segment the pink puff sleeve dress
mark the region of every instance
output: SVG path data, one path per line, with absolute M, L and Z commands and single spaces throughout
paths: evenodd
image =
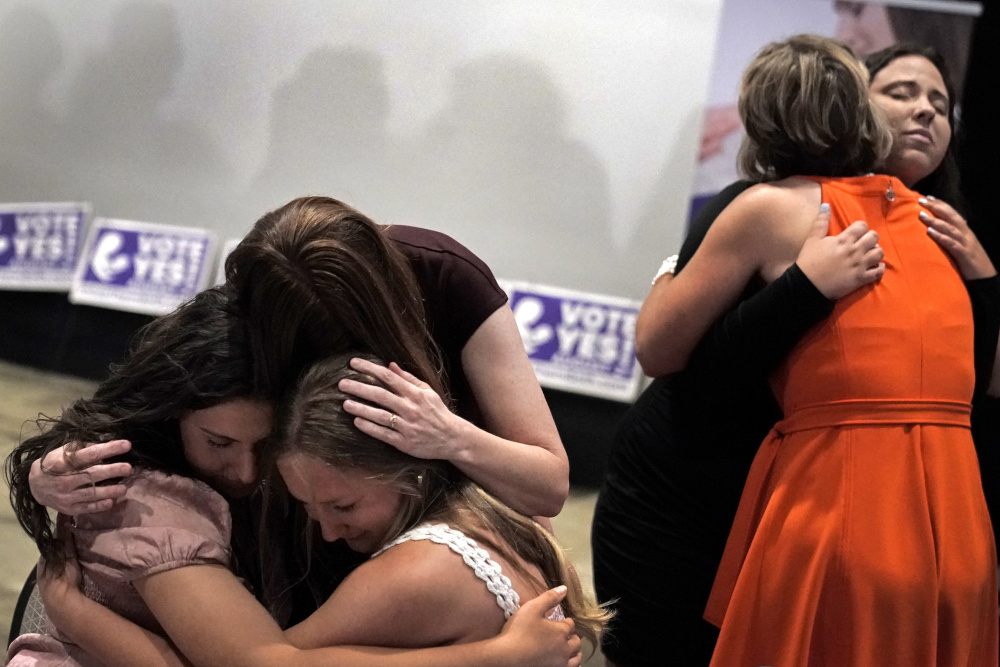
M 185 566 L 213 564 L 229 567 L 231 522 L 227 501 L 205 484 L 186 477 L 141 469 L 125 482 L 128 490 L 124 499 L 108 512 L 77 517 L 75 527 L 65 516 L 60 516 L 60 531 L 69 533 L 74 541 L 83 575 L 83 591 L 87 596 L 150 631 L 163 634 L 163 630 L 133 586 L 133 581 L 161 572 Z M 73 643 L 49 621 L 47 634 L 27 634 L 19 637 L 9 646 L 6 664 L 10 667 L 96 667 L 104 664 Z

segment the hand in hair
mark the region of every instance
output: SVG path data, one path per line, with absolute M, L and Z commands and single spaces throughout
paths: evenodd
M 116 440 L 104 443 L 89 444 L 77 449 L 75 442 L 58 448 L 33 461 L 29 475 L 29 484 L 32 495 L 38 503 L 69 516 L 105 511 L 111 508 L 116 500 L 124 496 L 127 488 L 121 484 L 98 486 L 99 482 L 127 476 L 133 471 L 131 465 L 124 462 L 101 464 L 105 459 L 123 454 L 132 447 L 128 440 Z
M 368 404 L 347 399 L 344 404 L 345 411 L 357 418 L 353 421 L 359 430 L 417 458 L 451 460 L 455 458 L 461 439 L 460 433 L 466 422 L 450 411 L 441 398 L 429 385 L 392 363 L 387 368 L 364 359 L 354 358 L 350 362 L 353 369 L 377 378 L 387 389 L 351 380 L 341 380 L 339 387 L 341 391 L 356 396 Z
M 998 274 L 989 257 L 964 218 L 945 202 L 931 197 L 919 199 L 920 204 L 931 213 L 921 212 L 919 218 L 928 228 L 928 234 L 935 241 L 949 254 L 956 264 L 964 280 L 972 280 L 991 277 Z
M 824 204 L 814 221 L 812 229 L 796 260 L 798 266 L 820 292 L 829 299 L 836 300 L 863 286 L 877 281 L 885 272 L 884 253 L 878 243 L 878 236 L 862 221 L 857 221 L 835 236 L 828 235 L 831 212 L 828 205 Z
M 496 641 L 510 646 L 502 652 L 512 663 L 529 667 L 576 667 L 582 663 L 581 640 L 575 633 L 575 625 L 571 618 L 559 622 L 546 620 L 550 612 L 565 596 L 567 587 L 562 586 L 545 592 L 522 605 L 506 624 Z

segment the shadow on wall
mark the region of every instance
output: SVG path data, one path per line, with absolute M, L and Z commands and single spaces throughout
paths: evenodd
M 66 189 L 65 179 L 69 174 L 53 167 L 61 163 L 60 143 L 65 130 L 43 102 L 43 91 L 59 72 L 63 63 L 63 49 L 55 25 L 42 11 L 23 4 L 7 13 L 0 24 L 0 202 L 58 198 Z
M 376 215 L 375 207 L 389 196 L 396 172 L 393 163 L 396 150 L 386 130 L 390 96 L 382 61 L 377 55 L 357 49 L 324 48 L 311 52 L 303 61 L 293 77 L 274 91 L 271 106 L 270 141 L 265 165 L 252 181 L 248 200 L 254 203 L 255 217 L 298 196 L 315 193 L 332 196 L 350 203 L 370 215 Z
M 632 293 L 644 294 L 649 289 L 650 281 L 662 262 L 669 255 L 665 242 L 665 220 L 679 219 L 678 208 L 687 208 L 691 197 L 689 149 L 685 142 L 698 135 L 701 123 L 701 111 L 697 110 L 686 118 L 682 130 L 676 134 L 677 140 L 668 153 L 650 193 L 641 210 L 635 230 L 626 246 L 625 253 L 635 265 L 644 268 L 641 285 L 630 285 Z
M 71 158 L 66 164 L 72 171 L 70 196 L 89 199 L 102 215 L 198 226 L 211 225 L 216 214 L 232 199 L 232 171 L 206 131 L 190 120 L 166 118 L 161 107 L 170 95 L 183 58 L 175 12 L 167 3 L 135 1 L 124 4 L 113 18 L 107 48 L 84 60 L 72 84 L 68 101 L 67 142 Z
M 0 200 L 89 199 L 100 215 L 215 228 L 218 220 L 244 219 L 248 226 L 264 212 L 298 195 L 324 193 L 346 200 L 381 222 L 420 225 L 445 230 L 485 258 L 497 275 L 608 293 L 631 293 L 620 267 L 628 259 L 613 245 L 608 177 L 597 155 L 569 133 L 568 103 L 544 64 L 519 56 L 499 54 L 478 58 L 455 68 L 442 110 L 416 137 L 394 137 L 387 125 L 391 109 L 391 91 L 381 56 L 355 47 L 325 47 L 309 53 L 292 77 L 272 92 L 269 146 L 264 165 L 249 184 L 234 182 L 235 173 L 204 126 L 194 119 L 164 113 L 184 58 L 176 12 L 165 0 L 126 0 L 113 16 L 106 46 L 84 57 L 71 74 L 62 121 L 45 106 L 44 91 L 67 67 L 54 21 L 28 4 L 5 12 L 0 30 Z
M 498 275 L 598 291 L 614 289 L 617 260 L 610 229 L 611 220 L 607 176 L 598 158 L 582 143 L 568 136 L 566 102 L 549 73 L 537 62 L 510 55 L 499 54 L 472 60 L 453 71 L 450 103 L 431 124 L 410 161 L 415 168 L 412 197 L 422 219 L 437 219 L 473 249 L 482 252 Z
M 566 136 L 566 106 L 554 82 L 540 64 L 502 54 L 470 62 L 454 71 L 450 101 L 419 137 L 408 141 L 391 135 L 385 124 L 390 111 L 389 89 L 382 61 L 377 55 L 356 49 L 320 49 L 306 56 L 295 75 L 273 93 L 270 148 L 266 164 L 254 180 L 247 198 L 261 211 L 303 194 L 322 193 L 341 198 L 380 221 L 440 228 L 481 254 L 498 275 L 598 290 L 614 284 L 617 257 L 612 246 L 606 174 L 597 158 L 579 142 Z

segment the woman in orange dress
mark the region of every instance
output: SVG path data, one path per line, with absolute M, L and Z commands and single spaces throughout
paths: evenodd
M 867 72 L 844 47 L 824 38 L 801 36 L 765 48 L 745 72 L 739 106 L 748 135 L 741 157 L 744 170 L 765 182 L 746 191 L 720 216 L 685 271 L 650 295 L 640 317 L 651 330 L 668 333 L 654 342 L 682 365 L 702 334 L 752 280 L 772 281 L 794 261 L 803 243 L 843 231 L 863 219 L 876 239 L 855 263 L 857 272 L 881 274 L 878 281 L 839 299 L 830 318 L 808 333 L 771 380 L 785 415 L 762 445 L 753 464 L 705 616 L 722 629 L 712 663 L 714 667 L 828 665 L 926 667 L 937 665 L 996 666 L 998 659 L 996 554 L 969 427 L 970 402 L 974 387 L 972 313 L 963 280 L 996 274 L 985 253 L 957 268 L 919 220 L 921 198 L 895 178 L 868 173 L 886 156 L 890 138 L 867 93 Z M 829 229 L 809 228 L 820 203 L 831 207 Z

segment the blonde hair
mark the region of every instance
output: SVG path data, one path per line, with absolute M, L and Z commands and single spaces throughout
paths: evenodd
M 892 135 L 880 109 L 871 101 L 868 90 L 869 77 L 866 68 L 847 47 L 831 39 L 812 35 L 798 35 L 781 42 L 772 43 L 763 48 L 744 73 L 740 88 L 738 108 L 746 133 L 738 158 L 740 172 L 753 181 L 771 181 L 799 174 L 823 176 L 854 176 L 873 171 L 888 156 L 892 143 Z
M 359 470 L 373 478 L 387 480 L 403 497 L 402 508 L 383 540 L 388 543 L 410 528 L 427 521 L 442 521 L 500 553 L 519 575 L 547 587 L 566 585 L 568 592 L 561 605 L 565 615 L 574 620 L 578 634 L 596 646 L 611 613 L 586 597 L 571 564 L 554 538 L 533 520 L 517 513 L 488 494 L 447 461 L 418 459 L 364 433 L 354 426 L 354 417 L 343 409 L 344 399 L 360 400 L 340 391 L 338 385 L 341 379 L 350 379 L 381 387 L 377 379 L 354 370 L 349 365 L 351 358 L 360 357 L 381 364 L 380 360 L 368 354 L 346 353 L 315 363 L 303 376 L 284 407 L 279 422 L 277 456 L 301 452 L 336 467 Z M 541 570 L 542 582 L 521 564 L 521 559 Z

